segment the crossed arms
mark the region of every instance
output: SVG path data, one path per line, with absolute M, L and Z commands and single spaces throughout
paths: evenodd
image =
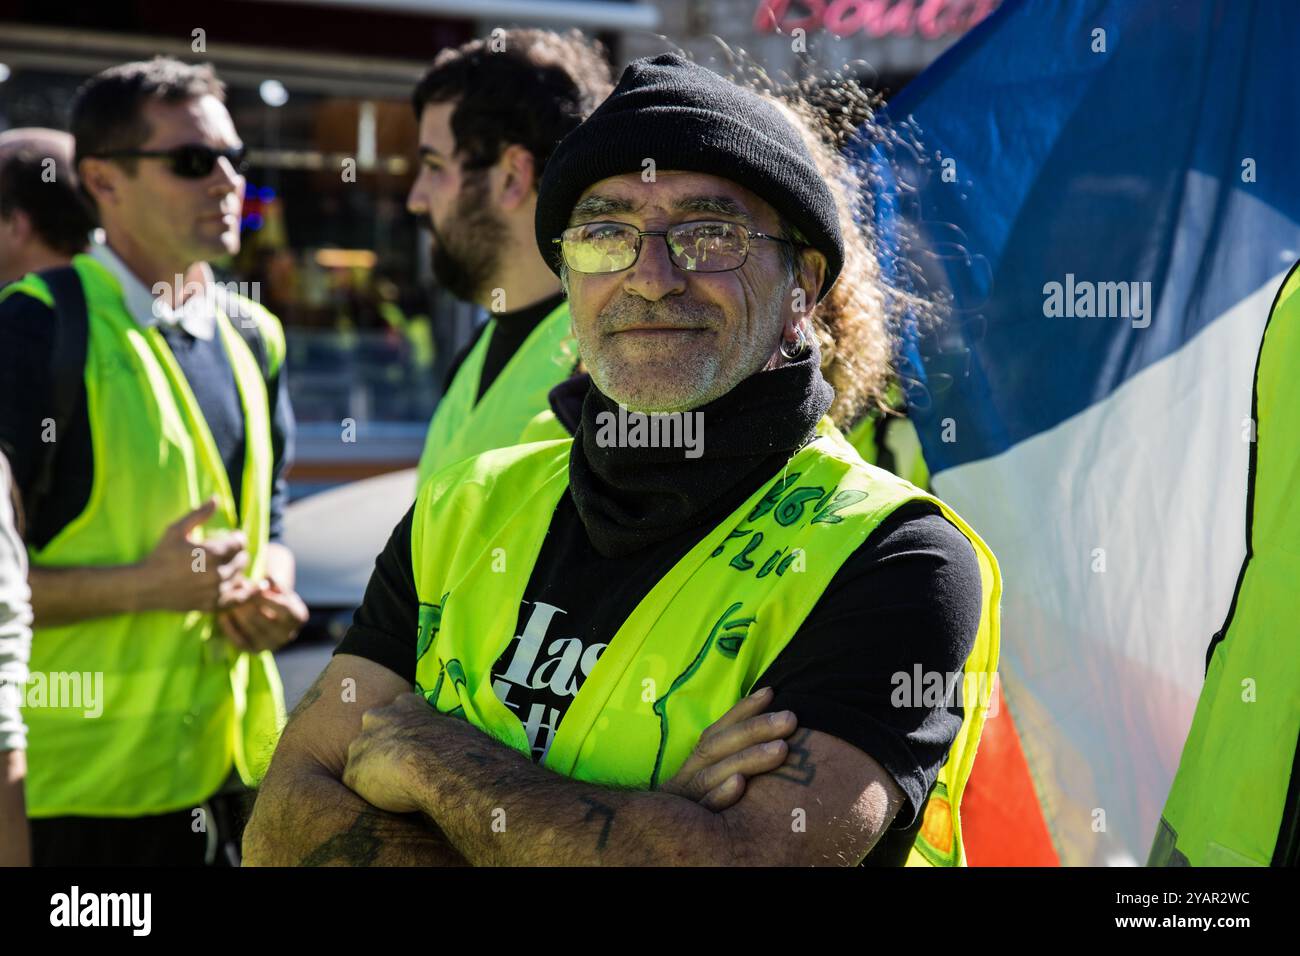
M 747 743 L 789 734 L 789 730 L 767 731 L 769 718 L 756 716 L 766 698 L 741 703 L 706 731 L 683 771 L 658 791 L 620 790 L 570 779 L 539 765 L 462 720 L 435 713 L 400 676 L 362 657 L 337 654 L 295 711 L 283 735 L 244 836 L 244 862 L 256 865 L 854 865 L 865 857 L 902 805 L 904 796 L 887 772 L 867 754 L 829 734 L 799 728 L 771 758 L 754 756 L 762 744 L 740 751 Z

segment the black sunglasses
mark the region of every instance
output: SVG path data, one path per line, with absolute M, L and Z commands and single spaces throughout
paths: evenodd
M 172 172 L 181 178 L 200 179 L 211 174 L 219 158 L 224 157 L 230 162 L 236 173 L 242 175 L 247 171 L 249 165 L 246 158 L 246 149 L 242 147 L 220 150 L 202 144 L 186 144 L 167 150 L 120 150 L 94 154 L 96 158 L 110 159 L 119 158 L 160 158 L 168 160 Z

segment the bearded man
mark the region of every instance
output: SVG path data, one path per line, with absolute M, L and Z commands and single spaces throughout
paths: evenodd
M 959 806 L 988 703 L 983 694 L 996 667 L 1000 583 L 995 558 L 977 535 L 944 503 L 863 460 L 825 416 L 833 401 L 810 330 L 811 313 L 841 272 L 844 242 L 834 200 L 795 128 L 763 98 L 671 53 L 631 63 L 612 94 L 555 152 L 539 190 L 535 239 L 568 290 L 578 344 L 591 378 L 573 438 L 496 449 L 439 471 L 427 482 L 380 557 L 354 625 L 282 738 L 245 842 L 250 861 L 383 862 L 580 865 L 963 864 Z
M 577 361 L 571 345 L 569 312 L 557 279 L 536 249 L 532 235 L 538 184 L 554 149 L 606 96 L 612 83 L 601 47 L 574 31 L 564 34 L 534 29 L 512 29 L 491 40 L 477 40 L 439 54 L 412 94 L 419 129 L 419 168 L 407 199 L 408 210 L 426 221 L 432 236 L 432 268 L 436 283 L 458 298 L 485 307 L 492 315 L 465 349 L 454 358 L 420 458 L 418 475 L 421 483 L 438 468 L 491 448 L 516 442 L 531 419 L 545 408 L 549 389 L 570 375 Z

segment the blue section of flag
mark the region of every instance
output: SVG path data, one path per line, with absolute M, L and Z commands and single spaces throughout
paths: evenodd
M 902 370 L 931 472 L 998 454 L 1106 398 L 1133 375 L 1173 352 L 1300 256 L 1300 85 L 1293 46 L 1300 40 L 1300 4 L 1281 0 L 1074 0 L 1058 3 L 1008 1 L 890 102 L 891 121 L 914 120 L 926 162 L 895 156 L 904 198 L 899 214 L 918 225 L 930 288 L 953 296 L 953 314 L 919 342 L 920 367 Z M 1152 292 L 1144 320 L 1132 299 L 1125 314 L 1108 317 L 1048 317 L 1051 282 L 1061 283 L 1061 309 L 1072 281 L 1077 305 L 1088 283 L 1138 283 L 1124 291 Z M 1117 286 L 1098 287 L 1101 311 L 1124 304 Z M 957 441 L 941 440 L 948 419 L 955 425 Z

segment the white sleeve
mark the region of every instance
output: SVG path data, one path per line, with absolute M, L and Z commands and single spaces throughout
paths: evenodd
M 17 532 L 11 500 L 11 477 L 7 463 L 0 456 L 0 750 L 26 750 L 26 732 L 20 708 L 28 675 L 31 644 L 31 613 L 25 548 Z

